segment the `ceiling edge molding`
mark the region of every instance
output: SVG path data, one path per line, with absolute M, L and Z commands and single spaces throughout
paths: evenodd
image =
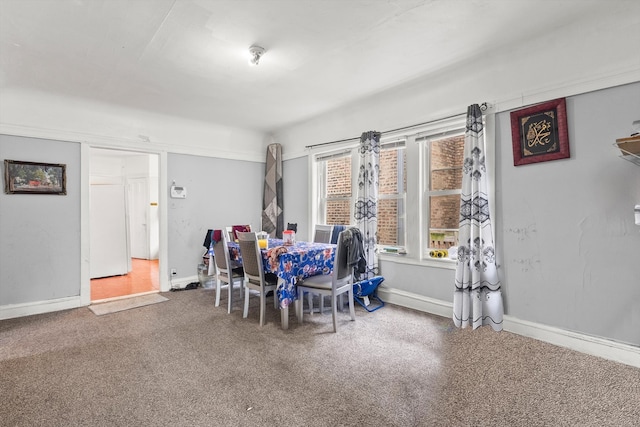
M 96 148 L 107 148 L 128 151 L 138 151 L 154 153 L 167 152 L 167 153 L 184 154 L 216 158 L 265 163 L 264 153 L 251 153 L 228 150 L 223 150 L 216 148 L 211 150 L 200 147 L 193 147 L 177 145 L 166 143 L 147 142 L 135 139 L 123 137 L 116 137 L 78 132 L 18 125 L 0 123 L 0 134 L 60 141 L 80 143 Z
M 591 78 L 587 78 L 548 86 L 528 91 L 524 91 L 519 97 L 511 97 L 498 100 L 492 102 L 494 109 L 493 113 L 497 113 L 536 104 L 560 97 L 567 97 L 574 96 L 618 86 L 636 83 L 640 81 L 640 67 L 635 65 L 624 69 Z

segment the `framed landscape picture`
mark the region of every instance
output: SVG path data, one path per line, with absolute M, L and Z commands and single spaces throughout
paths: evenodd
M 45 194 L 66 195 L 66 165 L 9 160 L 4 159 L 5 194 Z
M 516 111 L 511 112 L 511 123 L 514 166 L 560 159 L 570 157 L 567 124 L 566 106 L 565 97 Z

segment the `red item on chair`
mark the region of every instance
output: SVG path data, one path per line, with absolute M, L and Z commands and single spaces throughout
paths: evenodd
M 232 227 L 232 232 L 234 237 L 234 241 L 238 239 L 237 232 L 251 232 L 251 229 L 249 225 L 235 225 L 233 226 Z

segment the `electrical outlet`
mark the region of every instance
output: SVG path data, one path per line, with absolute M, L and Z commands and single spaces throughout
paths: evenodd
M 173 268 L 171 270 L 171 275 L 177 275 L 177 269 Z

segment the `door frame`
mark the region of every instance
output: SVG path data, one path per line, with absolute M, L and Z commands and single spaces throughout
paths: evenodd
M 110 149 L 121 151 L 132 151 L 147 154 L 158 154 L 159 168 L 159 192 L 158 196 L 159 210 L 159 274 L 160 292 L 168 292 L 170 288 L 169 275 L 162 272 L 168 271 L 168 230 L 167 226 L 168 214 L 167 206 L 168 200 L 168 191 L 162 191 L 163 183 L 167 183 L 167 152 L 158 150 L 128 150 L 122 147 L 116 147 L 96 144 L 82 143 L 81 148 L 81 222 L 80 231 L 81 265 L 80 305 L 90 305 L 91 301 L 90 280 L 90 181 L 90 162 L 91 150 L 95 148 Z

